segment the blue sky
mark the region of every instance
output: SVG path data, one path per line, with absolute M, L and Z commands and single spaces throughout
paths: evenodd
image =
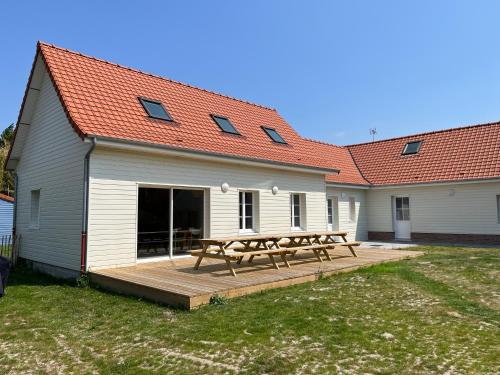
M 369 129 L 376 126 L 378 139 L 463 125 L 500 120 L 500 29 L 498 25 L 500 2 L 472 1 L 262 1 L 150 1 L 133 1 L 13 1 L 1 3 L 0 41 L 2 46 L 0 65 L 0 130 L 16 120 L 35 50 L 35 41 L 40 40 L 236 97 L 276 108 L 302 135 L 339 144 L 351 144 L 370 140 Z

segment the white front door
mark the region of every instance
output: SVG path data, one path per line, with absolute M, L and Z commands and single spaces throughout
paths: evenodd
M 408 240 L 411 239 L 410 209 L 409 201 L 409 197 L 393 197 L 393 212 L 394 224 L 395 238 L 398 239 Z
M 338 221 L 338 198 L 336 197 L 331 197 L 327 198 L 327 216 L 328 230 L 339 230 Z

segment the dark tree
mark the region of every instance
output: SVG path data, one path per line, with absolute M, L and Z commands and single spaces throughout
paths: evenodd
M 4 170 L 6 160 L 14 134 L 14 125 L 10 124 L 0 135 L 0 193 L 3 193 L 12 196 L 14 192 L 14 181 L 12 173 Z

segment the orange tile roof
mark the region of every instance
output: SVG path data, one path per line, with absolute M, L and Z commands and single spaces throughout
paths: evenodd
M 8 202 L 13 203 L 15 199 L 14 198 L 4 194 L 0 193 L 0 200 L 3 200 Z
M 94 135 L 162 145 L 178 148 L 302 166 L 332 170 L 336 169 L 335 163 L 325 159 L 285 121 L 275 110 L 135 70 L 40 42 L 39 49 L 73 126 L 82 137 Z M 144 97 L 161 101 L 173 119 L 174 123 L 149 118 L 137 98 Z M 221 115 L 229 118 L 242 136 L 223 133 L 209 114 Z M 289 144 L 285 145 L 273 142 L 261 129 L 262 125 L 275 128 Z
M 347 147 L 338 146 L 315 140 L 307 139 L 311 144 L 312 148 L 326 160 L 333 165 L 336 165 L 340 171 L 338 174 L 330 174 L 326 176 L 326 181 L 329 183 L 350 184 L 357 185 L 370 185 L 363 177 L 353 160 Z
M 408 184 L 484 179 L 500 177 L 500 123 L 496 122 L 432 132 L 356 145 L 347 146 L 364 177 L 373 185 Z M 401 156 L 405 144 L 412 141 L 423 141 L 418 154 Z
M 332 183 L 359 185 L 377 185 L 408 184 L 495 178 L 500 177 L 500 122 L 439 131 L 343 147 L 303 138 L 280 116 L 276 110 L 153 75 L 43 43 L 38 43 L 38 52 L 42 55 L 70 122 L 79 136 L 99 136 L 160 145 L 191 151 L 198 151 L 328 170 L 340 170 L 340 174 L 328 174 L 325 181 Z M 145 97 L 161 101 L 174 119 L 173 123 L 148 118 L 137 97 Z M 242 136 L 223 133 L 211 118 L 210 114 L 227 116 Z M 261 125 L 275 128 L 289 144 L 285 145 L 274 143 L 261 129 Z M 401 156 L 405 143 L 416 140 L 424 141 L 418 155 Z

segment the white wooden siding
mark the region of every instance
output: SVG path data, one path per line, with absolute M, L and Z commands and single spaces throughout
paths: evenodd
M 298 173 L 266 168 L 257 168 L 153 155 L 102 149 L 98 146 L 92 154 L 90 165 L 90 189 L 88 263 L 90 267 L 106 267 L 136 263 L 137 185 L 153 185 L 157 184 L 206 188 L 209 201 L 209 230 L 205 235 L 215 237 L 238 235 L 239 229 L 239 189 L 247 189 L 259 192 L 259 211 L 258 224 L 261 233 L 282 232 L 290 232 L 290 192 L 306 193 L 307 230 L 326 230 L 326 208 L 324 176 Z M 222 193 L 220 185 L 226 181 L 230 186 L 228 193 Z M 273 195 L 271 189 L 274 185 L 279 187 L 278 195 Z
M 20 160 L 16 170 L 18 176 L 17 217 L 17 233 L 22 234 L 20 257 L 73 270 L 79 270 L 80 260 L 80 239 L 82 220 L 83 198 L 83 179 L 84 157 L 88 148 L 77 135 L 68 121 L 50 78 L 45 70 L 40 93 Z M 31 193 L 35 189 L 40 189 L 40 212 L 39 229 L 30 228 L 30 215 Z
M 14 204 L 10 202 L 0 199 L 0 236 L 12 235 L 13 217 L 13 208 Z
M 366 190 L 362 189 L 336 188 L 327 188 L 327 197 L 332 197 L 334 196 L 338 198 L 338 208 L 339 230 L 347 231 L 349 233 L 348 238 L 350 240 L 358 240 L 362 241 L 367 239 L 367 227 L 368 220 L 366 206 Z M 350 221 L 350 209 L 349 198 L 352 197 L 355 199 L 355 221 Z
M 500 225 L 497 218 L 496 195 L 500 195 L 500 183 L 471 183 L 463 184 L 405 188 L 381 189 L 373 189 L 368 192 L 368 227 L 370 231 L 393 232 L 391 205 L 391 196 L 410 196 L 410 213 L 411 231 L 418 233 L 486 234 L 500 234 Z

